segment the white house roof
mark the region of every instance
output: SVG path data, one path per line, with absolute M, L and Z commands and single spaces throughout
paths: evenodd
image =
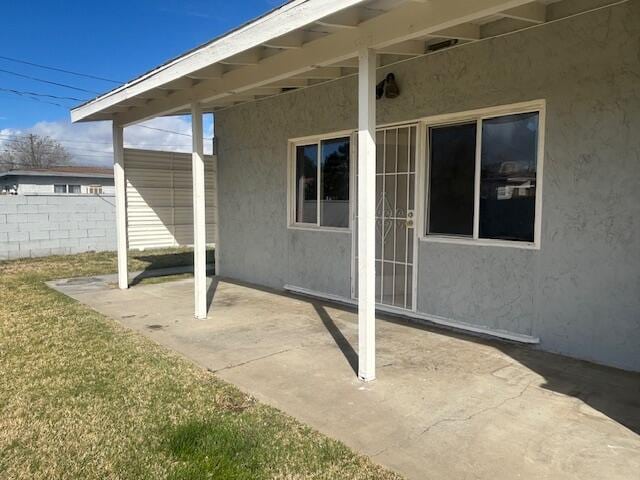
M 460 43 L 484 39 L 487 23 L 510 22 L 512 30 L 541 23 L 547 20 L 547 5 L 555 0 L 353 0 L 292 0 L 268 13 L 234 30 L 188 52 L 119 87 L 73 109 L 71 115 L 73 121 L 111 120 L 126 126 L 155 116 L 188 113 L 191 102 L 198 101 L 205 111 L 214 112 L 219 109 L 313 85 L 356 73 L 358 50 L 364 47 L 378 49 L 382 65 L 429 53 L 437 45 L 449 40 Z

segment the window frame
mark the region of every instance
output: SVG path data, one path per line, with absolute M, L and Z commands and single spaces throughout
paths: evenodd
M 67 194 L 72 195 L 78 195 L 82 194 L 82 185 L 80 184 L 67 184 Z M 71 192 L 72 187 L 78 187 L 79 192 Z
M 354 212 L 354 198 L 355 191 L 354 178 L 355 158 L 357 154 L 356 143 L 356 130 L 344 130 L 325 134 L 289 139 L 288 144 L 288 166 L 287 170 L 288 178 L 287 225 L 289 229 L 317 231 L 324 231 L 348 233 L 352 232 Z M 321 218 L 320 197 L 322 192 L 321 183 L 322 179 L 321 170 L 322 141 L 349 137 L 349 211 L 347 227 L 321 226 Z M 296 153 L 297 147 L 311 145 L 317 145 L 318 158 L 317 165 L 317 215 L 315 223 L 296 222 Z
M 546 100 L 536 100 L 534 101 L 429 117 L 422 119 L 422 142 L 420 182 L 422 192 L 420 196 L 420 206 L 425 209 L 420 216 L 421 222 L 418 232 L 418 239 L 425 242 L 458 244 L 465 245 L 506 247 L 539 250 L 541 241 L 542 215 L 542 190 L 545 136 L 546 110 Z M 482 136 L 482 121 L 494 118 L 525 113 L 538 113 L 538 133 L 536 173 L 536 188 L 534 230 L 534 241 L 530 242 L 513 240 L 485 239 L 479 237 Z M 430 128 L 474 122 L 476 122 L 476 139 L 474 193 L 473 235 L 469 237 L 441 234 L 427 234 L 429 217 L 430 157 L 430 139 L 429 132 Z
M 92 184 L 87 187 L 87 193 L 91 195 L 102 195 L 103 193 L 103 186 L 98 184 Z
M 64 195 L 68 194 L 68 185 L 66 184 L 55 184 L 53 185 L 54 189 L 54 194 L 59 195 Z M 62 192 L 58 192 L 56 191 L 56 187 L 64 187 L 64 191 Z

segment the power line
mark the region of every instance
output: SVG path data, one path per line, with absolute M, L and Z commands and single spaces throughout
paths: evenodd
M 0 87 L 0 91 L 3 91 L 13 93 L 17 95 L 25 95 L 41 97 L 45 97 L 55 99 L 77 101 L 84 101 L 84 99 L 74 97 L 60 96 L 35 92 L 18 90 L 8 88 Z
M 4 69 L 0 69 L 0 72 L 5 73 L 19 77 L 24 78 L 43 83 L 57 86 L 70 89 L 87 93 L 96 94 L 101 94 L 98 92 L 66 84 L 51 81 L 32 76 L 19 73 Z
M 138 127 L 143 128 L 160 131 L 161 132 L 170 133 L 187 137 L 191 138 L 193 136 L 190 134 L 165 129 L 154 127 L 152 127 L 144 125 L 133 125 L 130 127 Z M 207 140 L 211 140 L 214 138 L 212 137 L 205 137 L 202 139 Z
M 189 137 L 193 135 L 180 132 L 170 130 L 142 125 L 132 125 L 132 127 L 146 128 L 147 129 L 154 130 L 162 132 L 174 134 Z M 205 139 L 210 140 L 210 137 Z
M 12 97 L 10 98 L 25 100 L 30 100 L 48 104 L 63 108 L 63 109 L 67 110 L 69 108 L 65 106 L 57 103 L 44 100 L 41 99 L 36 97 L 32 97 L 24 94 L 15 94 L 20 96 L 20 98 Z
M 125 83 L 120 81 L 84 73 L 76 72 L 64 69 L 58 67 L 54 67 L 48 66 L 26 61 L 4 56 L 0 55 L 0 59 L 32 66 L 40 68 L 64 73 L 97 80 L 118 84 Z

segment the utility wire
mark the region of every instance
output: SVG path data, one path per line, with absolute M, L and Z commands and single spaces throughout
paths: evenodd
M 84 101 L 84 100 L 76 97 L 58 96 L 57 95 L 45 94 L 36 92 L 17 90 L 8 88 L 0 87 L 0 91 L 2 91 L 16 94 L 17 95 L 25 95 L 41 97 L 45 97 L 55 99 L 63 100 L 80 101 Z
M 56 67 L 48 66 L 26 61 L 4 56 L 0 55 L 0 59 L 32 66 L 40 68 L 64 73 L 77 76 L 82 77 L 108 82 L 116 84 L 120 84 L 124 83 L 124 82 L 84 73 L 76 72 Z
M 98 92 L 66 84 L 51 81 L 32 76 L 19 73 L 4 69 L 0 69 L 0 72 L 31 80 L 40 82 L 74 90 L 94 94 L 101 94 Z
M 132 125 L 132 127 L 146 128 L 147 129 L 154 130 L 162 132 L 174 134 L 189 137 L 193 135 L 184 133 L 165 129 L 143 125 Z M 205 139 L 209 140 L 212 138 L 206 138 Z
M 66 109 L 68 109 L 69 108 L 65 106 L 58 103 L 48 101 L 40 99 L 41 98 L 33 97 L 25 94 L 15 93 L 21 98 L 11 97 L 12 98 L 24 100 L 30 100 L 48 104 L 52 105 Z

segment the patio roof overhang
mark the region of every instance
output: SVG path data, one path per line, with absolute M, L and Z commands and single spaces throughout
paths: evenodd
M 294 0 L 239 28 L 162 65 L 135 79 L 72 110 L 72 122 L 110 120 L 116 124 L 126 126 L 154 117 L 190 113 L 192 102 L 198 102 L 206 113 L 354 74 L 358 73 L 358 51 L 364 47 L 376 50 L 379 66 L 428 53 L 434 45 L 451 38 L 460 42 L 471 42 L 483 39 L 483 26 L 504 19 L 511 19 L 519 27 L 545 22 L 545 5 L 555 0 Z
M 124 167 L 123 127 L 157 116 L 190 113 L 192 117 L 192 152 L 194 251 L 194 286 L 195 318 L 207 319 L 205 186 L 202 114 L 246 102 L 354 74 L 358 74 L 358 151 L 357 155 L 358 281 L 358 377 L 366 382 L 375 379 L 375 214 L 376 192 L 376 67 L 399 60 L 426 54 L 434 48 L 429 46 L 450 38 L 464 43 L 483 39 L 483 26 L 495 22 L 514 21 L 510 31 L 546 21 L 546 5 L 554 0 L 293 0 L 268 14 L 73 110 L 72 121 L 111 120 L 113 124 L 114 168 L 119 285 L 123 289 L 128 288 L 127 256 L 126 173 Z M 216 231 L 216 275 L 219 275 L 219 236 Z M 502 30 L 491 28 L 492 36 Z

